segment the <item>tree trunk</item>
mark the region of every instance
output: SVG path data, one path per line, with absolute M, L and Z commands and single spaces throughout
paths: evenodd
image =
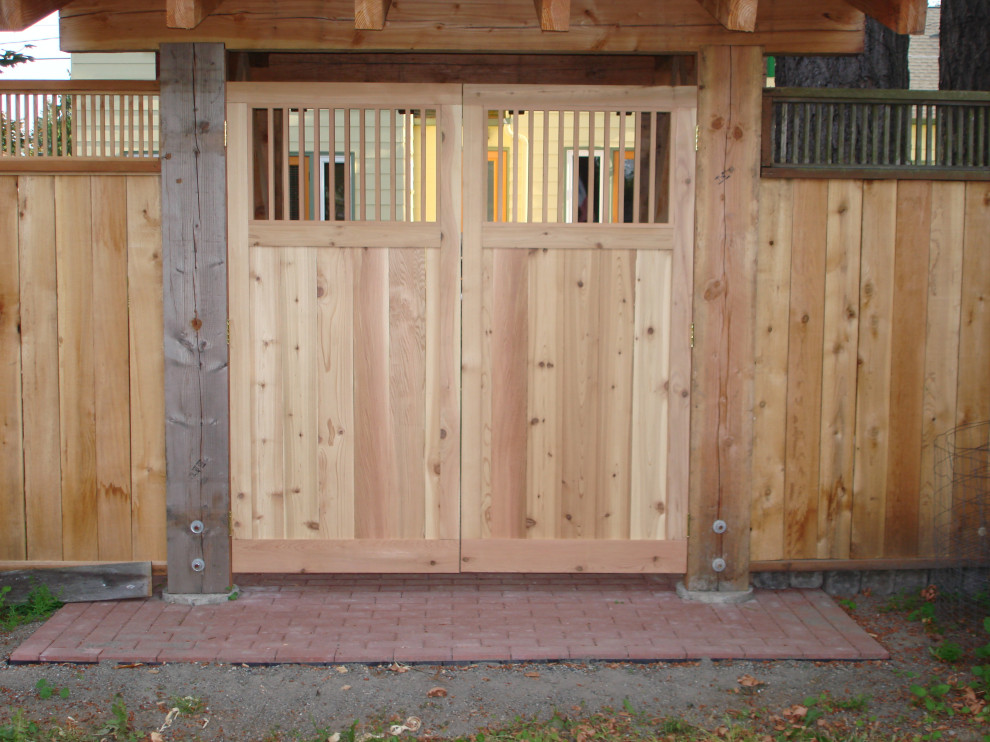
M 986 63 L 990 55 L 990 2 L 986 0 L 942 0 L 940 36 L 939 73 L 939 88 L 945 90 L 959 90 L 990 91 L 990 64 Z
M 866 17 L 864 52 L 855 56 L 837 57 L 776 57 L 775 85 L 782 87 L 865 88 L 909 88 L 908 59 L 908 36 L 896 34 L 872 18 Z M 986 3 L 988 0 L 967 0 L 974 4 Z

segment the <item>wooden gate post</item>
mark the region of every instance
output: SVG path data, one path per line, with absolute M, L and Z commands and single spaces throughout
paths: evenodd
M 685 584 L 689 591 L 741 592 L 749 589 L 749 555 L 753 417 L 754 337 L 758 202 L 760 169 L 761 97 L 764 75 L 761 47 L 705 47 L 699 55 L 698 136 L 693 316 L 695 345 L 693 351 L 688 569 Z
M 162 44 L 160 54 L 161 149 L 167 495 L 168 593 L 173 594 L 221 594 L 231 585 L 229 514 L 229 437 L 227 311 L 225 110 L 224 44 Z

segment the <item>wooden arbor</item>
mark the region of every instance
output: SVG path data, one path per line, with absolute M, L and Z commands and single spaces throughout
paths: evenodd
M 162 96 L 175 106 L 174 131 L 165 123 L 164 172 L 167 358 L 184 358 L 186 371 L 176 375 L 165 413 L 169 430 L 169 573 L 172 592 L 217 592 L 229 584 L 226 465 L 227 418 L 221 407 L 227 396 L 224 333 L 226 322 L 222 258 L 215 253 L 223 232 L 222 146 L 219 133 L 223 115 L 213 106 L 223 98 L 222 50 L 276 49 L 302 51 L 474 52 L 481 48 L 508 51 L 699 53 L 699 117 L 694 298 L 694 350 L 692 375 L 689 588 L 738 590 L 748 584 L 748 486 L 751 452 L 753 302 L 762 53 L 849 53 L 860 49 L 864 10 L 901 32 L 917 30 L 924 17 L 925 0 L 762 0 L 674 0 L 661 4 L 646 0 L 581 9 L 562 0 L 518 0 L 493 8 L 484 3 L 453 4 L 436 19 L 436 7 L 412 3 L 392 6 L 388 0 L 332 0 L 311 17 L 280 18 L 275 0 L 169 0 L 151 9 L 135 0 L 2 0 L 0 22 L 7 26 L 23 25 L 61 6 L 63 46 L 72 51 L 162 49 Z M 210 293 L 192 294 L 193 286 L 206 286 Z M 177 41 L 195 45 L 167 47 Z

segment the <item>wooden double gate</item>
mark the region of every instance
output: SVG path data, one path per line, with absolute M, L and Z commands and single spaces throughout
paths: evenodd
M 292 572 L 683 572 L 686 561 L 690 337 L 696 89 L 233 83 L 228 88 L 228 164 L 233 556 L 235 572 Z

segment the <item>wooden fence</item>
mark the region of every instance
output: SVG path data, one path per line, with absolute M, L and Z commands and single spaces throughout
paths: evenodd
M 101 561 L 165 559 L 165 493 L 160 202 L 160 178 L 149 175 L 68 175 L 24 174 L 0 177 L 0 380 L 0 560 Z
M 761 184 L 751 556 L 753 560 L 865 559 L 925 556 L 932 554 L 933 517 L 947 507 L 933 477 L 934 437 L 956 426 L 990 418 L 990 184 L 957 182 L 764 179 Z

